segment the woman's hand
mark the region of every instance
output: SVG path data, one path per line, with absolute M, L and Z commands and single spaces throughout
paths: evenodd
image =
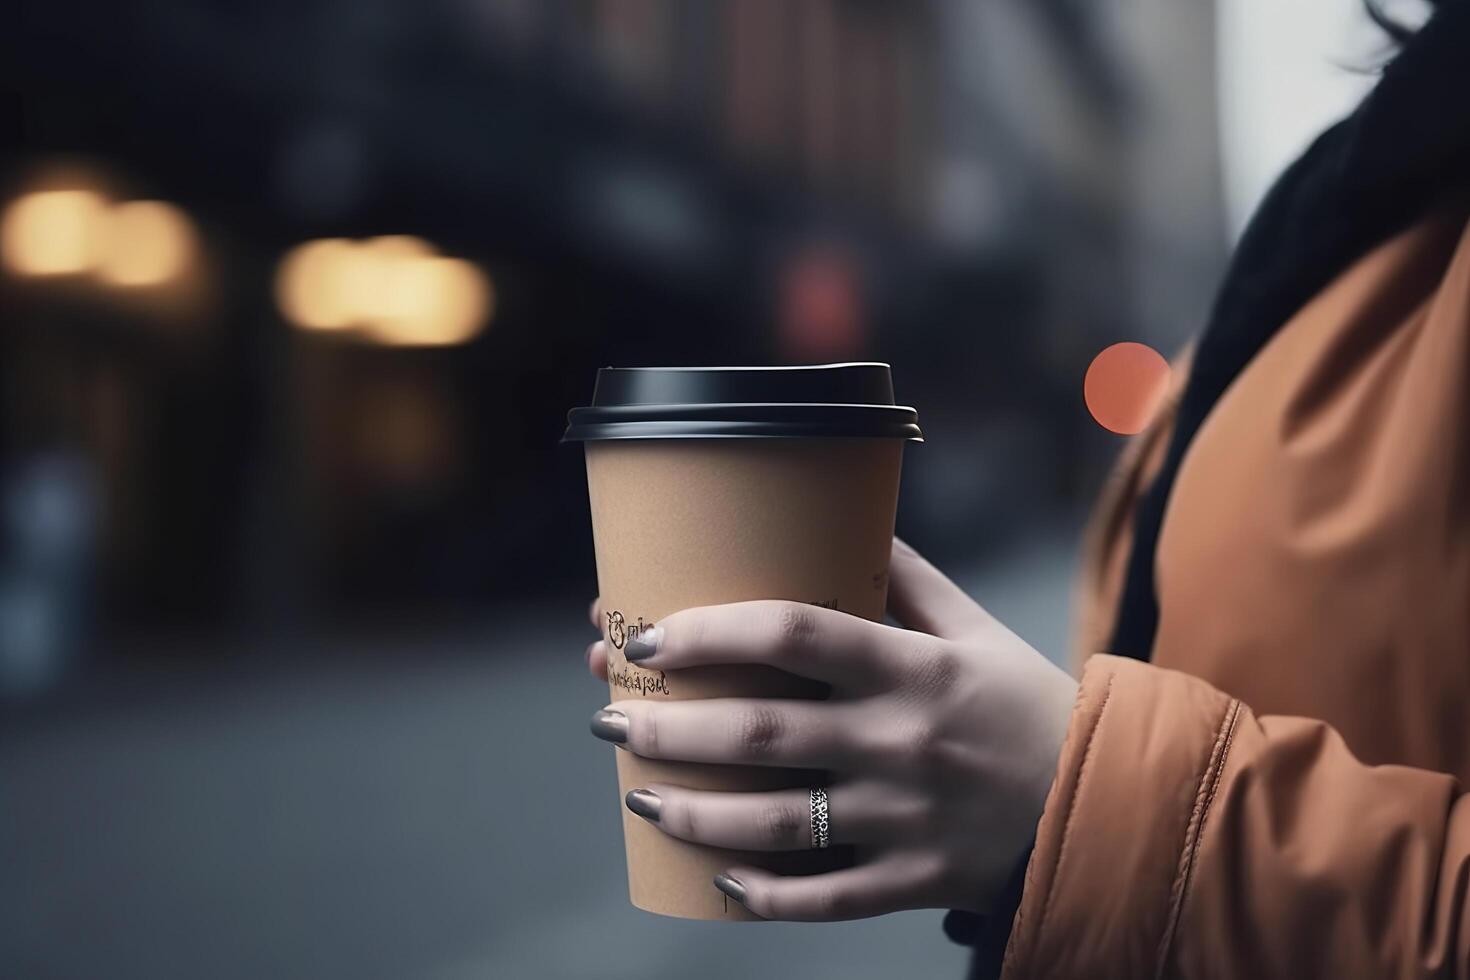
M 1070 718 L 1077 684 L 1004 627 L 908 546 L 895 539 L 890 570 L 890 611 L 907 629 L 894 628 L 800 602 L 764 601 L 684 610 L 667 617 L 623 651 L 637 665 L 666 671 L 707 664 L 764 664 L 831 684 L 831 700 L 728 699 L 614 702 L 594 716 L 593 732 L 647 758 L 831 770 L 828 792 L 831 843 L 857 845 L 856 866 L 812 876 L 783 876 L 751 867 L 731 867 L 715 885 L 763 918 L 797 920 L 852 919 L 912 908 L 937 907 L 986 911 L 1034 834 Z M 675 838 L 746 850 L 793 850 L 811 847 L 808 791 L 803 789 L 745 793 L 696 791 L 660 783 L 629 792 L 628 808 Z M 588 648 L 589 668 L 605 678 L 606 650 L 601 641 Z

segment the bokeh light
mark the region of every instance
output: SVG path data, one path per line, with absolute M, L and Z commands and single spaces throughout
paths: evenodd
M 797 253 L 788 259 L 780 273 L 778 301 L 778 321 L 784 355 L 792 359 L 815 361 L 839 359 L 856 355 L 862 350 L 865 330 L 860 271 L 851 256 L 839 248 L 816 246 Z
M 103 222 L 97 272 L 102 279 L 115 285 L 133 287 L 161 285 L 180 276 L 192 260 L 195 249 L 195 236 L 192 224 L 180 208 L 162 201 L 133 201 L 116 205 L 107 212 Z
M 69 275 L 89 271 L 96 262 L 107 204 L 99 194 L 86 190 L 48 190 L 25 194 L 12 203 L 0 221 L 0 253 L 6 266 L 15 274 L 35 276 Z
M 476 335 L 492 312 L 493 296 L 487 279 L 473 264 L 459 259 L 432 257 L 412 259 L 398 264 L 391 279 L 391 294 L 382 308 L 368 323 L 369 336 L 385 344 L 431 346 L 461 344 Z
M 352 300 L 351 282 L 358 245 L 345 239 L 323 239 L 305 243 L 293 249 L 282 261 L 277 274 L 276 291 L 278 305 L 287 318 L 300 327 L 310 330 L 338 330 L 352 325 L 356 312 Z
M 1084 399 L 1090 413 L 1099 425 L 1117 434 L 1133 435 L 1147 428 L 1167 391 L 1170 369 L 1166 358 L 1146 345 L 1133 342 L 1122 342 L 1107 347 L 1093 359 L 1084 377 Z
M 410 235 L 388 235 L 371 238 L 357 244 L 347 265 L 344 279 L 339 280 L 338 286 L 345 291 L 354 310 L 353 319 L 358 326 L 368 327 L 378 320 L 394 315 L 403 305 L 404 280 L 414 260 L 433 256 L 436 249 L 425 240 Z
M 494 290 L 484 271 L 464 260 L 439 256 L 428 242 L 412 236 L 379 236 L 360 242 L 334 238 L 309 242 L 295 248 L 282 260 L 277 281 L 277 300 L 284 315 L 295 324 L 309 330 L 357 329 L 370 342 L 394 346 L 438 346 L 464 343 L 478 334 L 494 313 Z

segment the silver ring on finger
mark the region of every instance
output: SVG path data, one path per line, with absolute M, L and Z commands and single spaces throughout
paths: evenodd
M 830 846 L 829 806 L 827 791 L 823 788 L 810 788 L 809 793 L 810 801 L 811 845 L 813 849 L 824 849 Z

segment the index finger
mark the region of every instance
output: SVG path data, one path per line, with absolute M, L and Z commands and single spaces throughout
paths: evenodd
M 628 662 L 663 671 L 718 664 L 762 664 L 816 680 L 847 685 L 862 684 L 888 675 L 910 647 L 917 646 L 917 635 L 835 610 L 793 601 L 759 600 L 689 609 L 672 614 L 628 641 L 623 653 Z

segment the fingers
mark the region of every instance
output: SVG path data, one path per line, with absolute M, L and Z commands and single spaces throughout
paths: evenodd
M 603 681 L 607 681 L 607 666 L 606 645 L 604 641 L 599 640 L 594 642 L 587 647 L 585 656 L 588 669 L 592 676 Z
M 905 632 L 834 610 L 792 601 L 762 600 L 688 609 L 669 616 L 628 643 L 623 654 L 637 665 L 666 671 L 711 664 L 766 664 L 797 675 L 838 684 L 856 684 L 886 675 L 914 638 Z
M 647 758 L 709 763 L 827 769 L 844 769 L 872 754 L 862 727 L 854 720 L 851 703 L 792 700 L 731 698 L 650 703 L 646 701 L 617 701 L 592 716 L 592 733 Z
M 589 606 L 588 611 L 589 621 L 593 628 L 601 632 L 603 624 L 600 608 L 600 597 L 594 597 Z
M 789 851 L 812 847 L 810 796 L 807 788 L 762 792 L 720 792 L 693 790 L 660 783 L 630 792 L 625 801 L 630 810 L 673 837 L 700 844 L 748 851 Z M 835 845 L 865 843 L 892 837 L 902 829 L 902 825 L 917 818 L 912 808 L 895 801 L 875 783 L 863 782 L 828 786 L 829 842 Z
M 805 876 L 783 876 L 752 867 L 735 867 L 716 877 L 715 886 L 762 918 L 793 921 L 834 921 L 864 918 L 905 909 L 922 907 L 924 890 L 940 875 L 933 859 L 906 853 L 893 853 L 873 862 L 831 872 Z
M 948 639 L 958 638 L 974 632 L 990 622 L 991 616 L 947 577 L 902 540 L 894 538 L 890 565 L 888 607 L 894 618 L 908 628 Z

